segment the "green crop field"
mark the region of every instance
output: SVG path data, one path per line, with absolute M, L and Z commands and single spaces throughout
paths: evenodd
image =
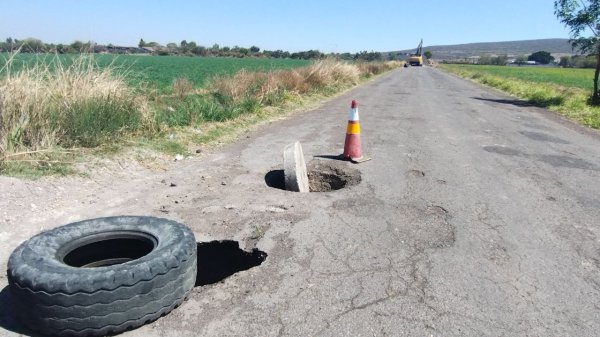
M 579 123 L 593 128 L 600 129 L 600 107 L 589 104 L 589 98 L 593 91 L 593 85 L 594 69 L 557 68 L 541 67 L 458 65 L 440 64 L 439 68 L 485 85 L 493 87 L 533 104 L 559 113 Z
M 476 65 L 443 65 L 443 67 L 447 67 L 472 73 L 475 72 L 490 75 L 540 83 L 549 83 L 567 87 L 572 87 L 593 90 L 593 85 L 594 69 L 556 68 L 540 67 L 498 66 Z
M 308 65 L 311 61 L 285 59 L 227 58 L 171 56 L 108 55 L 107 55 L 94 55 L 94 61 L 101 67 L 111 65 L 126 75 L 126 81 L 131 85 L 137 88 L 145 88 L 156 89 L 160 92 L 169 92 L 174 79 L 181 77 L 186 78 L 192 82 L 195 87 L 202 87 L 208 78 L 218 75 L 232 74 L 242 69 L 251 71 L 262 70 L 289 69 Z M 31 65 L 37 62 L 51 63 L 54 57 L 58 57 L 63 64 L 70 64 L 75 55 L 50 55 L 20 54 L 15 57 L 12 67 L 14 71 L 26 64 Z M 9 55 L 0 53 L 0 70 L 4 66 Z

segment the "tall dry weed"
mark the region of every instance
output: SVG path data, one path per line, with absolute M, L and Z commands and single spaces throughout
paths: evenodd
M 122 75 L 118 75 L 113 67 L 99 68 L 95 63 L 92 56 L 87 55 L 76 58 L 68 66 L 56 56 L 51 60 L 41 60 L 30 66 L 26 66 L 19 70 L 13 71 L 14 54 L 7 60 L 0 72 L 3 76 L 0 80 L 0 152 L 13 152 L 23 150 L 35 150 L 60 145 L 70 146 L 74 145 L 93 146 L 104 140 L 109 139 L 128 130 L 132 130 L 151 124 L 148 107 L 145 101 L 135 97 L 126 85 Z
M 192 92 L 193 88 L 193 86 L 189 79 L 188 79 L 184 77 L 179 77 L 174 80 L 172 86 L 174 95 L 180 98 L 184 98 L 187 95 Z
M 311 89 L 309 85 L 306 81 L 302 70 L 286 70 L 282 71 L 279 71 L 273 74 L 275 78 L 280 87 L 287 91 L 302 94 L 307 92 Z
M 233 102 L 237 102 L 252 95 L 260 95 L 260 89 L 265 80 L 268 78 L 266 73 L 262 72 L 251 72 L 243 69 L 232 76 L 220 76 L 212 78 L 208 86 L 212 92 L 220 96 L 224 99 L 229 99 Z
M 353 85 L 358 84 L 360 77 L 360 70 L 357 66 L 352 64 L 339 62 L 331 59 L 317 61 L 308 67 L 303 68 L 304 76 L 305 80 L 310 86 L 320 88 L 332 86 L 349 85 Z
M 357 64 L 362 74 L 371 76 L 372 75 L 377 75 L 393 69 L 398 68 L 403 66 L 404 62 L 398 61 L 386 61 L 388 62 L 370 63 L 363 63 Z
M 320 90 L 331 87 L 339 87 L 358 84 L 361 72 L 358 66 L 333 60 L 320 60 L 306 67 L 290 70 L 281 70 L 269 72 L 251 72 L 243 70 L 231 77 L 216 77 L 211 80 L 208 86 L 209 90 L 219 97 L 226 98 L 234 103 L 249 99 L 254 99 L 260 102 L 271 102 L 273 97 L 283 92 L 291 92 L 302 94 L 315 90 Z

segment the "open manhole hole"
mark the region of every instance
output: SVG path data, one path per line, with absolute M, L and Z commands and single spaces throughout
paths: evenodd
M 346 161 L 327 161 L 314 159 L 307 164 L 307 170 L 310 192 L 327 192 L 341 189 L 359 184 L 361 180 L 361 175 L 359 170 L 349 167 Z M 268 172 L 265 176 L 265 183 L 270 187 L 285 190 L 285 181 L 284 170 L 279 169 Z

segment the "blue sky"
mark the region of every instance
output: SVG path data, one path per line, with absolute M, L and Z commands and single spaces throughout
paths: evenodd
M 568 31 L 553 15 L 553 0 L 510 0 L 494 1 L 480 0 L 414 1 L 418 6 L 410 7 L 411 1 L 355 0 L 295 0 L 235 0 L 194 1 L 174 0 L 168 1 L 146 0 L 0 0 L 0 39 L 36 37 L 46 42 L 70 43 L 76 40 L 93 41 L 101 44 L 136 45 L 140 38 L 165 44 L 170 42 L 193 41 L 200 45 L 211 46 L 215 43 L 225 46 L 258 46 L 263 49 L 281 49 L 291 51 L 314 49 L 326 52 L 386 51 L 415 48 L 422 37 L 425 45 L 437 45 L 550 38 L 568 38 Z

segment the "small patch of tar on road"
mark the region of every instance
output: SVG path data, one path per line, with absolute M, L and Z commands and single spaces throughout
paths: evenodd
M 513 149 L 509 147 L 494 145 L 490 146 L 484 146 L 483 149 L 487 152 L 499 154 L 509 156 L 518 156 L 523 154 L 519 151 L 515 149 Z
M 519 133 L 530 139 L 543 142 L 547 142 L 561 144 L 570 144 L 570 142 L 560 138 L 543 133 L 538 132 L 524 131 L 520 131 Z
M 579 158 L 575 158 L 567 156 L 555 155 L 543 155 L 539 156 L 539 160 L 552 166 L 557 167 L 572 168 L 579 169 L 596 171 L 600 171 L 600 168 L 585 160 Z

